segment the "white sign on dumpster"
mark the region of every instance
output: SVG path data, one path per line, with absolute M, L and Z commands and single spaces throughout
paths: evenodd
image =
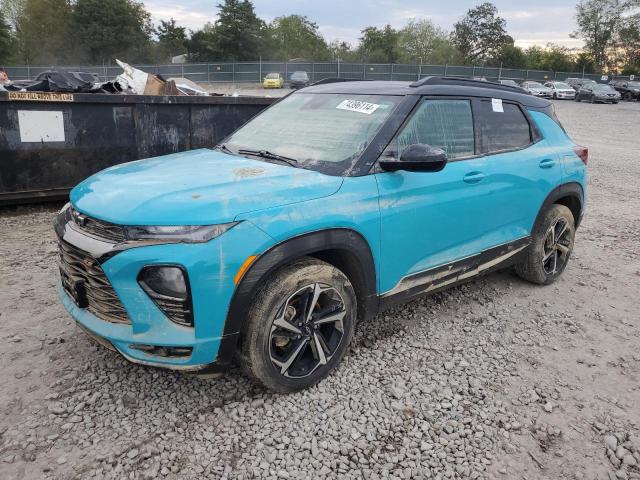
M 25 143 L 30 142 L 36 142 L 40 143 L 47 142 L 65 142 L 63 111 L 45 111 L 19 110 L 18 115 L 20 135 L 21 142 Z

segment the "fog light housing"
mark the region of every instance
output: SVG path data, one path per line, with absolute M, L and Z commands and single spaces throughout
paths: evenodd
M 138 277 L 138 282 L 143 289 L 150 297 L 165 315 L 172 321 L 180 325 L 193 327 L 193 313 L 190 290 L 187 272 L 183 267 L 175 265 L 162 265 L 160 266 L 147 266 L 142 269 Z

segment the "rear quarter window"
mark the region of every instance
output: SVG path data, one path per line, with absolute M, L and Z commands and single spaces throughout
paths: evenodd
M 494 111 L 491 100 L 481 100 L 479 104 L 478 121 L 483 153 L 488 153 L 497 152 L 522 148 L 532 143 L 532 134 L 530 125 L 526 117 L 518 105 L 504 102 L 502 104 L 503 112 L 498 111 Z

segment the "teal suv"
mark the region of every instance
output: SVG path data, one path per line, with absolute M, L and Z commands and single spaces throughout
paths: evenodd
M 564 270 L 572 252 L 575 232 L 584 213 L 587 150 L 573 143 L 560 124 L 549 101 L 521 93 L 519 88 L 469 80 L 429 77 L 416 82 L 344 82 L 319 84 L 294 92 L 258 115 L 213 149 L 202 149 L 122 164 L 93 175 L 75 187 L 55 223 L 60 249 L 60 299 L 85 333 L 133 362 L 191 372 L 218 373 L 237 361 L 252 378 L 277 391 L 293 391 L 313 385 L 337 367 L 348 348 L 357 321 L 370 317 L 388 306 L 464 282 L 495 269 L 513 266 L 520 277 L 542 286 L 554 282 Z

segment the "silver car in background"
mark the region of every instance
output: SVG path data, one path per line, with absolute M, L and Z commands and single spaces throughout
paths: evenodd
M 524 81 L 519 85 L 530 94 L 534 96 L 547 98 L 551 98 L 553 94 L 552 90 L 550 88 L 546 87 L 539 82 L 535 81 Z
M 564 82 L 558 81 L 549 81 L 544 84 L 544 86 L 552 90 L 552 98 L 557 99 L 567 99 L 574 100 L 576 92 L 570 85 Z

